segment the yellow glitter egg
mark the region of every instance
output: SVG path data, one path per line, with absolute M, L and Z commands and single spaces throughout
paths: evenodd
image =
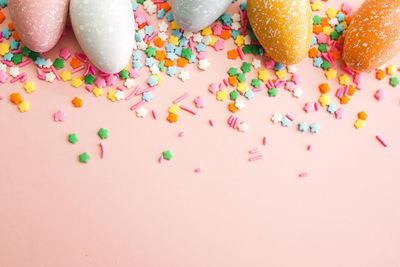
M 247 0 L 247 9 L 249 21 L 258 40 L 268 54 L 276 61 L 286 65 L 296 64 L 306 57 L 310 46 L 312 35 L 312 13 L 309 0 Z

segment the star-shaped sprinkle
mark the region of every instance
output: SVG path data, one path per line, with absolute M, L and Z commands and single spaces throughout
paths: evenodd
M 297 69 L 295 65 L 289 65 L 288 67 L 287 65 L 288 72 L 294 74 L 297 72 Z
M 298 125 L 298 130 L 302 132 L 303 132 L 307 131 L 309 127 L 308 128 L 308 124 L 304 122 L 300 122 Z
M 272 87 L 272 88 L 268 90 L 268 95 L 271 97 L 276 97 L 278 93 L 278 89 L 277 89 L 274 87 Z
M 30 104 L 28 102 L 24 101 L 23 101 L 19 104 L 18 105 L 19 111 L 21 112 L 25 112 L 29 110 Z
M 88 163 L 88 162 L 90 159 L 90 155 L 86 152 L 85 152 L 79 155 L 79 161 L 82 163 Z
M 76 88 L 77 88 L 83 84 L 82 80 L 78 78 L 74 78 L 72 79 L 71 80 L 71 86 L 75 87 Z
M 61 48 L 60 51 L 60 57 L 65 60 L 67 60 L 71 55 L 71 54 L 68 48 Z
M 83 107 L 82 106 L 82 99 L 81 99 L 77 97 L 76 97 L 71 101 L 74 107 L 77 108 Z
M 0 81 L 1 83 L 5 83 L 8 77 L 8 75 L 5 70 L 0 70 Z
M 228 94 L 228 92 L 224 89 L 220 90 L 216 93 L 216 99 L 219 101 L 223 101 L 227 98 Z
M 387 95 L 386 91 L 382 89 L 378 89 L 375 93 L 374 98 L 375 96 L 376 100 L 381 101 L 385 99 Z
M 164 21 L 160 22 L 162 23 L 159 23 L 159 30 L 162 32 L 166 32 L 168 28 L 168 24 Z
M 135 84 L 135 80 L 131 78 L 129 78 L 125 81 L 124 85 L 129 89 L 132 88 Z
M 197 108 L 204 108 L 206 105 L 206 101 L 204 97 L 200 96 L 199 96 L 195 98 L 194 101 L 195 104 Z
M 334 114 L 336 112 L 337 108 L 336 104 L 332 103 L 333 104 L 329 104 L 328 109 L 327 109 L 329 113 Z
M 201 60 L 199 60 L 198 65 L 199 69 L 203 70 L 207 70 L 207 69 L 210 65 L 210 64 L 207 58 Z
M 275 115 L 274 113 L 271 119 L 274 124 L 276 124 L 282 121 L 283 117 L 283 115 L 279 113 L 275 113 Z
M 103 128 L 100 128 L 99 132 L 98 130 L 98 136 L 102 139 L 107 139 L 109 137 L 108 130 Z
M 286 117 L 283 117 L 281 121 L 281 125 L 284 127 L 288 127 L 290 125 L 291 121 L 290 119 L 285 116 Z
M 17 67 L 10 67 L 9 72 L 9 74 L 13 77 L 17 77 L 20 73 L 19 68 Z
M 261 67 L 261 61 L 255 58 L 254 58 L 252 62 L 252 64 L 255 70 L 256 69 L 257 69 Z
M 136 110 L 136 115 L 137 117 L 142 118 L 146 117 L 147 113 L 148 113 L 147 109 L 143 108 L 145 107 L 141 107 Z
M 293 96 L 299 98 L 303 95 L 303 90 L 299 87 L 297 87 L 297 88 L 293 90 Z
M 96 86 L 95 85 L 92 91 L 93 94 L 97 97 L 101 96 L 103 94 L 103 90 L 100 88 Z
M 71 80 L 72 76 L 71 78 L 71 72 L 69 72 L 65 70 L 63 70 L 60 75 L 60 77 L 63 81 L 67 81 Z
M 142 95 L 142 99 L 146 101 L 146 102 L 150 102 L 153 98 L 153 96 L 151 92 L 144 92 Z
M 54 73 L 52 72 L 48 72 L 50 73 L 46 73 L 45 78 L 46 81 L 51 83 L 54 82 L 54 81 L 56 77 Z
M 189 78 L 190 80 L 190 76 L 189 72 L 182 70 L 180 74 L 179 73 L 179 78 L 184 82 L 188 80 Z
M 320 100 L 318 100 L 321 106 L 323 107 L 328 106 L 330 102 L 330 98 L 329 95 L 326 94 L 322 94 L 319 99 Z
M 243 100 L 236 100 L 235 102 L 235 106 L 240 110 L 244 108 L 245 106 L 245 104 Z
M 118 90 L 117 91 L 114 95 L 117 101 L 119 101 L 125 99 L 125 95 L 124 91 Z
M 315 111 L 315 104 L 311 102 L 308 102 L 304 105 L 303 110 L 307 113 L 311 113 L 309 112 Z
M 118 99 L 115 97 L 115 95 L 117 92 L 117 90 L 109 90 L 107 94 L 107 98 L 113 102 L 114 102 Z
M 203 37 L 200 33 L 197 33 L 193 34 L 193 41 L 197 42 L 201 42 L 203 38 Z
M 178 114 L 178 113 L 181 109 L 179 105 L 180 104 L 174 104 L 176 105 L 172 105 L 170 106 L 168 111 L 169 113 Z
M 344 109 L 340 108 L 336 110 L 335 113 L 335 118 L 338 119 L 342 119 L 344 115 Z
M 365 124 L 365 120 L 357 119 L 358 120 L 354 123 L 354 127 L 357 129 L 359 129 L 364 128 Z
M 163 158 L 167 160 L 171 160 L 173 156 L 171 151 L 169 150 L 165 151 L 161 154 L 163 154 Z
M 24 88 L 27 93 L 30 93 L 35 91 L 35 88 L 34 83 L 33 83 L 29 81 L 28 81 L 24 84 Z
M 72 133 L 68 135 L 68 141 L 73 144 L 76 144 L 79 140 L 76 134 L 74 133 Z
M 390 85 L 394 87 L 396 87 L 400 82 L 398 78 L 396 77 L 391 77 L 390 80 Z
M 65 111 L 60 110 L 55 113 L 54 114 L 54 120 L 57 122 L 61 122 L 65 121 L 66 117 L 67 117 L 67 113 L 63 112 Z
M 247 123 L 243 122 L 242 122 L 238 125 L 238 129 L 239 131 L 244 133 L 248 131 L 249 129 L 249 125 Z
M 311 133 L 318 133 L 320 129 L 320 127 L 318 123 L 314 123 L 310 125 L 310 129 Z

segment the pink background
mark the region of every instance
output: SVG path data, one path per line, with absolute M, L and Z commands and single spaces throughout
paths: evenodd
M 400 188 L 399 89 L 390 87 L 387 80 L 378 82 L 372 74 L 364 74 L 363 90 L 356 93 L 346 107 L 345 119 L 337 120 L 325 110 L 310 114 L 301 111 L 305 102 L 318 100 L 319 94 L 317 85 L 325 80 L 322 71 L 311 67 L 311 59 L 306 59 L 297 67 L 303 78 L 304 97 L 298 100 L 281 90 L 277 98 L 269 98 L 262 91 L 237 115 L 251 126 L 249 132 L 243 134 L 228 128 L 226 104 L 218 102 L 207 90 L 209 83 L 222 80 L 230 66 L 240 66 L 241 62 L 226 60 L 226 52 L 217 53 L 208 48 L 211 65 L 207 72 L 201 72 L 191 65 L 191 79 L 184 84 L 176 78 L 167 78 L 154 93 L 154 100 L 145 105 L 148 110 L 155 109 L 159 115 L 157 122 L 150 116 L 140 120 L 129 108 L 136 100 L 113 103 L 104 97 L 96 98 L 82 87 L 77 89 L 62 81 L 51 84 L 34 80 L 37 91 L 26 95 L 20 83 L 0 85 L 0 120 L 0 267 L 138 266 L 189 267 L 251 266 L 314 267 L 346 266 L 351 267 L 400 266 Z M 207 107 L 196 116 L 181 111 L 178 123 L 170 125 L 165 119 L 168 107 L 174 99 L 186 91 L 191 96 L 182 103 L 193 108 L 192 100 L 200 94 L 207 99 Z M 293 123 L 288 129 L 271 123 L 270 118 L 274 112 L 290 113 L 296 121 L 317 122 L 322 126 L 319 134 L 299 133 Z M 31 105 L 29 112 L 23 114 L 7 99 L 11 92 L 20 92 Z M 47 55 L 54 59 L 61 48 L 67 46 L 73 51 L 79 51 L 74 36 L 70 33 Z M 108 128 L 111 137 L 104 141 L 107 150 L 105 159 L 100 159 L 98 131 L 99 127 Z M 353 127 L 358 112 L 363 110 L 369 114 L 365 129 L 357 130 Z M 265 159 L 248 163 L 248 150 L 260 147 Z M 157 163 L 160 152 L 170 148 L 174 156 L 171 162 Z M 55 123 L 52 116 L 60 108 L 69 114 L 65 122 Z M 388 98 L 379 103 L 372 97 L 376 89 L 387 89 Z M 92 157 L 88 164 L 78 163 L 78 155 L 86 150 Z M 76 132 L 80 140 L 75 146 L 65 140 L 70 132 Z M 73 108 L 70 101 L 76 96 L 83 98 L 83 108 Z M 375 134 L 388 141 L 389 147 L 385 148 L 376 141 Z M 339 0 L 323 4 L 323 8 L 340 6 Z M 261 147 L 262 136 L 268 136 L 268 145 Z M 147 79 L 148 70 L 143 69 L 140 81 Z M 297 178 L 301 172 L 309 172 L 308 178 Z M 34 67 L 30 65 L 24 69 L 33 75 Z M 209 118 L 215 121 L 214 129 L 208 125 Z M 335 90 L 339 85 L 336 80 L 330 83 Z M 348 1 L 358 8 L 361 1 Z M 225 51 L 234 47 L 230 39 Z M 202 168 L 202 173 L 194 174 L 194 168 Z M 185 137 L 177 137 L 180 131 L 185 131 Z M 305 150 L 310 143 L 312 151 Z M 400 62 L 398 57 L 391 62 Z

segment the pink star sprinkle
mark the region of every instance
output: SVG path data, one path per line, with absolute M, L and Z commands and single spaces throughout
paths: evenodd
M 195 98 L 194 102 L 197 108 L 204 108 L 206 105 L 206 101 L 204 97 L 200 96 L 199 96 Z
M 60 51 L 60 57 L 65 60 L 67 60 L 71 55 L 71 54 L 68 48 L 62 48 Z
M 101 77 L 97 77 L 94 83 L 98 88 L 102 88 L 106 87 L 106 84 L 105 79 Z
M 66 113 L 61 110 L 57 111 L 54 115 L 54 120 L 57 122 L 62 122 L 66 119 L 67 113 Z
M 216 51 L 223 50 L 224 48 L 224 41 L 220 39 L 214 44 L 214 48 Z
M 8 75 L 5 70 L 1 70 L 0 73 L 0 81 L 1 83 L 5 83 L 8 77 Z
M 307 113 L 311 113 L 309 112 L 315 111 L 315 107 L 314 103 L 308 102 L 307 102 L 303 108 L 303 110 Z
M 380 89 L 376 91 L 374 97 L 375 95 L 376 100 L 381 101 L 385 99 L 387 95 L 386 91 L 381 89 Z
M 344 109 L 340 108 L 335 111 L 335 115 L 336 119 L 342 119 L 344 115 Z

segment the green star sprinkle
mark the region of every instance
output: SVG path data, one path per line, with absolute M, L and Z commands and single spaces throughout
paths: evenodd
M 246 78 L 245 74 L 241 73 L 240 72 L 237 76 L 237 80 L 241 83 L 246 81 Z
M 64 68 L 64 60 L 60 58 L 56 58 L 53 64 L 54 67 L 58 70 L 62 68 Z
M 268 95 L 271 97 L 276 97 L 278 92 L 278 90 L 274 87 L 268 90 Z
M 31 51 L 28 47 L 25 46 L 21 48 L 21 54 L 27 57 L 30 55 Z
M 84 80 L 85 84 L 93 84 L 93 83 L 95 79 L 95 77 L 93 75 L 89 74 L 85 76 L 84 75 Z
M 158 69 L 159 68 L 161 72 L 163 72 L 165 68 L 164 67 L 164 61 L 160 61 L 158 65 Z
M 260 87 L 261 85 L 261 81 L 258 79 L 253 79 L 251 83 L 252 86 L 256 88 Z
M 166 150 L 168 151 L 164 151 L 163 154 L 163 158 L 167 160 L 171 160 L 173 156 L 170 150 Z
M 76 134 L 74 133 L 70 134 L 69 133 L 68 140 L 69 142 L 73 144 L 76 144 L 79 140 Z
M 246 62 L 243 62 L 243 63 L 240 69 L 241 69 L 243 73 L 247 73 L 250 72 L 251 68 L 251 64 Z
M 145 51 L 148 57 L 154 57 L 156 55 L 156 51 L 157 49 L 155 47 L 149 46 Z
M 315 25 L 319 25 L 321 22 L 321 17 L 317 15 L 313 17 L 313 24 Z
M 123 69 L 119 74 L 119 75 L 121 79 L 125 80 L 129 78 L 129 72 L 127 70 Z
M 232 67 L 228 70 L 227 74 L 228 72 L 229 76 L 232 76 L 230 77 L 237 75 L 238 73 L 238 72 L 237 68 Z
M 103 128 L 101 128 L 98 132 L 99 137 L 102 139 L 107 139 L 108 137 L 108 130 Z
M 329 69 L 330 65 L 330 63 L 328 61 L 324 60 L 323 61 L 322 65 L 321 63 L 321 68 L 325 70 Z
M 230 94 L 230 99 L 232 100 L 236 100 L 238 98 L 239 94 L 239 92 L 237 90 L 233 90 Z
M 82 163 L 88 163 L 89 159 L 90 159 L 90 155 L 86 152 L 85 152 L 79 155 L 79 161 Z
M 29 54 L 29 58 L 31 58 L 34 62 L 37 58 L 38 56 L 39 58 L 39 53 L 37 52 L 31 51 Z
M 14 54 L 11 60 L 12 60 L 12 62 L 16 65 L 22 62 L 22 55 L 20 54 Z
M 338 39 L 340 35 L 336 30 L 334 31 L 330 34 L 330 38 L 333 40 L 338 40 Z
M 189 60 L 190 56 L 191 58 L 192 53 L 191 49 L 188 47 L 189 48 L 182 49 L 181 56 Z
M 327 45 L 325 44 L 319 44 L 319 47 L 318 48 L 321 53 L 323 53 L 327 52 Z
M 396 87 L 400 82 L 398 78 L 396 77 L 391 77 L 390 80 L 390 85 L 393 85 L 391 86 Z

